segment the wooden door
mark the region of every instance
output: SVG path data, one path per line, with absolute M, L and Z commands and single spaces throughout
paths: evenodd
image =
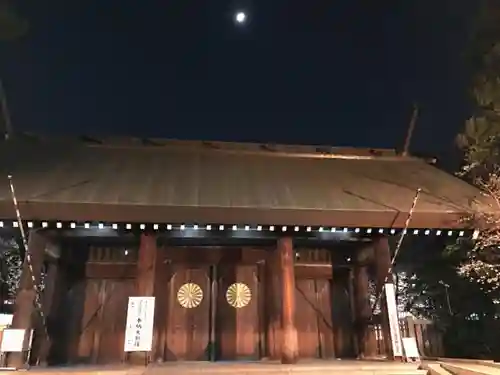
M 296 311 L 295 316 L 297 333 L 299 344 L 299 358 L 319 358 L 319 339 L 318 322 L 316 308 L 315 279 L 303 279 L 301 280 L 296 280 Z
M 331 281 L 327 279 L 317 279 L 315 282 L 317 301 L 318 333 L 319 331 L 319 349 L 320 347 L 319 357 L 326 359 L 333 358 L 335 357 L 334 336 L 334 329 L 332 321 L 332 300 Z
M 333 332 L 332 319 L 332 306 L 330 280 L 325 279 L 298 279 L 296 283 L 296 325 L 299 343 L 299 356 L 302 358 L 332 358 L 335 356 Z
M 349 273 L 338 271 L 332 281 L 332 297 L 333 303 L 332 308 L 332 312 L 334 331 L 335 353 L 338 358 L 351 358 L 356 357 L 356 349 L 354 345 L 355 334 L 353 322 L 352 300 L 351 302 L 352 294 L 349 277 Z
M 103 298 L 103 305 L 101 308 L 100 321 L 101 325 L 98 358 L 98 362 L 103 364 L 114 363 L 120 363 L 124 357 L 123 347 L 124 347 L 128 300 L 129 297 L 135 295 L 135 281 L 132 279 L 128 280 L 102 280 Z
M 96 363 L 103 364 L 120 363 L 123 359 L 124 354 L 123 350 L 127 311 L 128 297 L 134 293 L 134 279 L 88 279 L 74 284 L 63 297 L 59 312 L 57 312 L 57 322 L 62 328 L 56 332 L 59 340 L 54 341 L 54 346 L 51 350 L 51 355 L 55 357 L 55 363 L 62 362 L 94 364 Z
M 210 330 L 210 308 L 211 300 L 209 267 L 178 267 L 174 269 L 168 285 L 168 298 L 166 338 L 166 360 L 208 360 L 209 354 Z
M 261 355 L 261 339 L 259 291 L 258 270 L 257 265 L 224 265 L 218 267 L 217 276 L 218 282 L 216 312 L 216 339 L 218 351 L 217 360 L 252 360 L 259 359 Z

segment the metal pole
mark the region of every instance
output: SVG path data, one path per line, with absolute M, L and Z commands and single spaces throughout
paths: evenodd
M 13 128 L 7 103 L 7 101 L 5 92 L 2 81 L 0 78 L 0 103 L 2 115 L 2 117 L 0 121 L 4 121 L 5 129 L 1 129 L 4 133 L 3 135 L 5 140 L 9 140 L 13 135 Z
M 414 197 L 412 205 L 409 211 L 407 219 L 405 223 L 404 229 L 399 238 L 395 251 L 393 258 L 392 258 L 390 266 L 384 279 L 384 281 L 373 305 L 372 310 L 372 316 L 374 312 L 378 303 L 384 292 L 386 282 L 393 271 L 395 261 L 399 253 L 405 236 L 409 227 L 409 225 L 413 216 L 413 213 L 420 195 L 421 190 L 422 189 L 418 188 Z

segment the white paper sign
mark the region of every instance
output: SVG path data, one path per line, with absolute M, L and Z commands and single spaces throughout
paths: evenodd
M 403 352 L 402 343 L 398 316 L 396 303 L 395 288 L 393 283 L 385 283 L 386 304 L 388 312 L 388 317 L 389 321 L 392 349 L 394 357 L 403 357 Z
M 26 343 L 25 342 L 25 337 L 26 329 L 4 329 L 2 332 L 2 338 L 0 348 L 0 352 L 8 353 L 15 352 L 21 352 L 29 350 L 31 345 L 31 336 L 27 338 Z
M 414 358 L 419 359 L 420 357 L 417 344 L 415 338 L 413 337 L 405 337 L 407 338 L 402 338 L 402 339 L 405 355 L 408 358 Z
M 155 297 L 129 297 L 125 335 L 124 352 L 146 352 L 151 351 L 152 347 L 155 303 Z
M 13 314 L 0 314 L 0 327 L 3 327 L 11 325 L 13 320 Z

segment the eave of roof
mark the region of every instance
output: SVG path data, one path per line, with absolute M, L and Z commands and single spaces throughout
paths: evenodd
M 463 228 L 461 218 L 486 203 L 476 188 L 418 159 L 398 156 L 392 150 L 365 150 L 322 148 L 310 146 L 291 146 L 223 143 L 219 142 L 143 141 L 92 142 L 85 144 L 73 140 L 45 141 L 8 141 L 1 145 L 2 170 L 13 175 L 23 220 L 62 220 L 124 222 L 231 223 L 239 224 L 385 227 L 403 227 L 417 187 L 423 189 L 410 225 L 414 228 Z M 14 212 L 7 181 L 0 184 L 0 218 L 12 217 Z

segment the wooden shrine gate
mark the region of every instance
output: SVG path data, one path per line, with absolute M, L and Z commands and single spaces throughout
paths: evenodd
M 278 359 L 281 352 L 281 295 L 279 278 L 267 261 L 266 250 L 237 251 L 222 249 L 218 255 L 215 249 L 204 248 L 191 252 L 187 249 L 168 253 L 159 253 L 154 283 L 154 294 L 156 298 L 153 349 L 151 355 L 152 361 L 197 361 Z M 67 287 L 56 319 L 61 336 L 53 346 L 56 363 L 118 363 L 125 360 L 123 348 L 128 297 L 137 294 L 137 255 L 128 250 L 105 251 L 112 259 L 102 255 L 101 248 L 84 267 L 86 272 L 68 271 Z M 333 281 L 331 272 L 318 273 L 314 268 L 297 267 L 295 294 L 296 304 L 295 323 L 299 340 L 299 357 L 304 358 L 344 358 L 354 356 L 351 300 L 347 279 L 350 272 L 335 271 Z M 117 254 L 124 258 L 115 259 Z

